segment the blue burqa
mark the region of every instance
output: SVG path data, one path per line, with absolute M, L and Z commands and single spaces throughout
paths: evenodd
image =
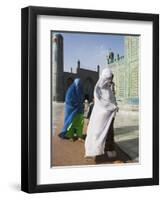
M 79 78 L 78 78 L 74 80 L 74 81 L 69 87 L 66 93 L 65 100 L 64 120 L 64 125 L 61 131 L 60 136 L 60 137 L 64 138 L 66 134 L 67 130 L 69 126 L 72 122 L 73 119 L 77 113 L 83 113 L 83 94 L 81 82 Z

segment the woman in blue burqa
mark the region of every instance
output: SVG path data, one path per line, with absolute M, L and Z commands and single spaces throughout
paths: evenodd
M 60 137 L 64 139 L 79 138 L 79 139 L 83 137 L 82 131 L 83 131 L 84 120 L 83 115 L 84 110 L 83 109 L 83 93 L 81 81 L 79 78 L 76 78 L 72 84 L 69 87 L 66 93 L 65 100 L 64 119 L 64 125 L 59 136 Z

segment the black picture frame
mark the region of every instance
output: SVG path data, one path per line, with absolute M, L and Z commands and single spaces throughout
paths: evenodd
M 73 190 L 94 189 L 106 188 L 125 187 L 136 186 L 159 185 L 159 14 L 132 13 L 124 12 L 103 11 L 95 10 L 69 9 L 63 8 L 40 7 L 30 6 L 22 9 L 21 14 L 21 89 L 21 190 L 29 193 L 63 191 Z M 85 182 L 39 185 L 37 183 L 37 15 L 61 16 L 82 17 L 92 18 L 133 20 L 146 21 L 151 21 L 153 24 L 153 92 L 153 154 L 153 177 L 151 178 L 105 181 Z

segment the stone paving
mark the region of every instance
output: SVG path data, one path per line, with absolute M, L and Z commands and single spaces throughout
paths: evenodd
M 61 129 L 63 124 L 64 110 L 64 103 L 53 103 L 52 110 L 52 119 L 53 117 L 52 126 L 52 166 L 78 165 L 92 164 L 111 163 L 134 162 L 138 162 L 138 156 L 139 158 L 138 149 L 139 140 L 138 121 L 138 112 L 134 111 L 134 112 L 122 110 L 120 109 L 116 116 L 114 127 L 115 127 L 115 132 L 116 150 L 118 153 L 117 158 L 109 161 L 106 155 L 99 157 L 94 160 L 88 160 L 84 158 L 84 143 L 80 141 L 71 142 L 67 140 L 62 140 L 57 136 Z M 86 122 L 85 124 L 83 132 L 86 132 Z
M 118 112 L 115 121 L 115 126 L 114 124 L 115 130 L 115 140 L 118 145 L 123 151 L 129 155 L 132 160 L 138 161 L 139 153 L 139 123 L 138 112 L 136 111 L 123 111 L 123 110 Z

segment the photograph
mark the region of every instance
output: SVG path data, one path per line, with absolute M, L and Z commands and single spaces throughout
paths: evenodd
M 139 118 L 141 110 L 139 97 L 140 89 L 140 55 L 140 35 L 128 34 L 102 33 L 86 32 L 79 32 L 56 30 L 51 30 L 50 38 L 51 46 L 51 167 L 76 166 L 114 164 L 139 164 L 141 159 L 139 141 L 141 137 L 139 129 Z
M 30 6 L 22 9 L 22 45 L 21 49 L 22 89 L 22 102 L 21 173 L 21 187 L 23 191 L 30 193 L 93 189 L 155 185 L 159 185 L 159 55 L 159 14 L 137 13 L 100 10 L 74 9 Z

